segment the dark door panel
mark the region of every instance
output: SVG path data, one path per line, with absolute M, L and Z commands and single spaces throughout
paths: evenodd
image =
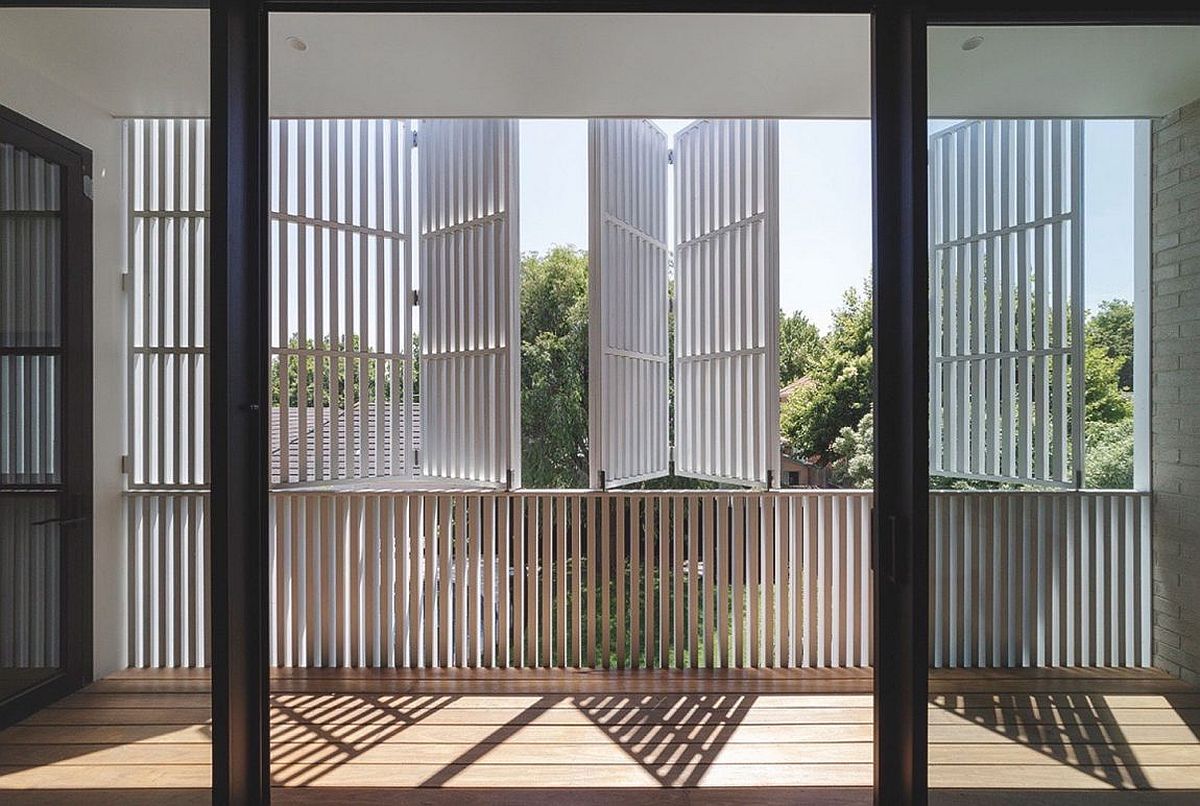
M 88 682 L 91 664 L 92 438 L 91 203 L 86 192 L 91 159 L 89 150 L 0 106 L 0 726 Z

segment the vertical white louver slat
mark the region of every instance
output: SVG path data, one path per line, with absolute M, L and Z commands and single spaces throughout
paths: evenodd
M 668 393 L 668 295 L 667 190 L 668 147 L 666 134 L 650 121 L 641 119 L 589 120 L 589 360 L 590 474 L 592 487 L 612 487 L 663 476 L 669 472 Z
M 129 657 L 131 665 L 202 666 L 208 661 L 209 634 L 207 570 L 209 546 L 206 517 L 210 458 L 208 448 L 208 211 L 208 121 L 197 119 L 131 119 L 123 122 L 125 163 L 123 182 L 126 206 L 127 377 L 126 381 L 128 520 Z
M 125 120 L 124 131 L 128 164 L 126 181 L 129 273 L 127 411 L 129 482 L 131 487 L 193 487 L 207 485 L 207 233 L 207 121 L 174 119 Z
M 272 407 L 272 482 L 282 483 L 411 476 L 415 469 L 408 413 L 411 370 L 411 306 L 406 304 L 411 282 L 408 244 L 409 156 L 407 122 L 394 119 L 349 120 L 285 119 L 272 121 L 272 254 L 274 275 L 273 380 L 279 397 Z
M 772 120 L 700 120 L 677 134 L 675 147 L 676 181 L 675 471 L 678 475 L 742 485 L 765 486 L 777 477 L 779 462 L 778 335 L 778 123 Z
M 421 349 L 422 475 L 487 485 L 520 484 L 520 377 L 518 195 L 518 121 L 509 119 L 441 119 L 419 121 L 419 325 Z
M 1082 196 L 1083 121 L 1055 120 L 971 120 L 943 129 L 929 137 L 931 413 L 930 472 L 936 476 L 1069 487 L 1079 484 L 1083 463 L 1083 355 Z

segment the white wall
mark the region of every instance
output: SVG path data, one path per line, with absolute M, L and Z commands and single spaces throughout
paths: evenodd
M 94 455 L 95 459 L 94 506 L 94 673 L 98 678 L 126 665 L 126 634 L 123 481 L 120 464 L 124 441 L 123 395 L 125 372 L 124 302 L 121 289 L 123 216 L 121 195 L 120 124 L 111 115 L 0 53 L 0 103 L 92 149 L 94 157 Z

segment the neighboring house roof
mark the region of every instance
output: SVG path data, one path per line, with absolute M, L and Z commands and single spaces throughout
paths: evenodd
M 780 389 L 779 394 L 780 403 L 784 403 L 794 395 L 798 390 L 814 385 L 814 380 L 807 376 L 803 376 L 794 380 Z
M 818 466 L 822 464 L 822 456 L 819 454 L 803 457 L 798 457 L 791 453 L 785 444 L 781 444 L 780 451 L 781 461 L 784 463 L 789 463 L 806 466 Z
M 395 455 L 401 466 L 405 465 L 403 431 L 397 429 L 393 448 L 393 425 L 386 405 L 376 421 L 376 407 L 373 403 L 360 407 L 364 425 L 358 432 L 366 437 L 366 444 L 348 452 L 353 456 L 360 456 L 365 448 L 366 466 L 372 469 L 375 465 L 379 439 L 381 435 L 385 465 L 388 457 Z M 326 478 L 349 478 L 352 472 L 348 470 L 345 432 L 347 417 L 358 418 L 359 408 L 337 410 L 339 426 L 342 438 L 336 471 L 326 465 L 324 474 Z M 280 482 L 281 409 L 273 406 L 270 415 L 270 478 L 275 482 Z M 288 438 L 291 481 L 299 481 L 297 466 L 301 436 L 299 408 L 290 408 L 288 412 Z M 307 480 L 316 480 L 316 446 L 318 427 L 315 408 L 308 408 L 306 412 L 306 448 Z M 331 455 L 330 447 L 333 434 L 333 410 L 325 408 L 320 426 L 326 455 Z M 421 445 L 421 425 L 420 404 L 412 405 L 412 441 L 414 451 L 419 452 Z M 380 424 L 379 428 L 373 427 L 376 422 Z

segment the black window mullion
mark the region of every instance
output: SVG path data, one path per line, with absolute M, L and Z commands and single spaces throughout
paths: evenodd
M 269 321 L 267 43 L 266 11 L 262 3 L 251 0 L 214 0 L 211 9 L 211 137 L 210 312 L 212 368 L 211 401 L 212 511 L 210 515 L 213 665 L 213 801 L 217 803 L 268 803 L 270 795 L 268 695 L 268 412 Z
M 875 434 L 875 501 L 872 564 L 874 583 L 874 802 L 881 804 L 920 804 L 927 800 L 928 596 L 928 289 L 926 191 L 926 29 L 922 11 L 898 4 L 877 8 L 872 15 L 872 99 L 874 351 L 874 406 L 889 416 L 877 419 Z

